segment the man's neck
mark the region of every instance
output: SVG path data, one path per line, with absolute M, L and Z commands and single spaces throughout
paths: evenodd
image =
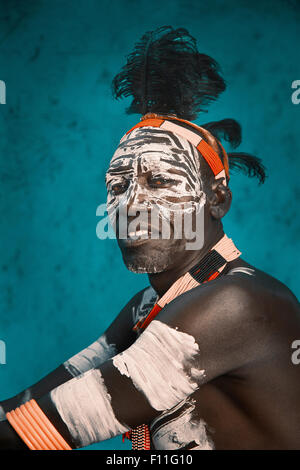
M 218 230 L 213 232 L 208 238 L 205 242 L 201 250 L 194 251 L 190 250 L 183 253 L 183 255 L 174 266 L 166 271 L 159 273 L 152 274 L 148 274 L 149 281 L 151 285 L 161 298 L 170 287 L 173 283 L 188 271 L 205 256 L 218 241 L 223 237 L 224 234 L 222 226 Z

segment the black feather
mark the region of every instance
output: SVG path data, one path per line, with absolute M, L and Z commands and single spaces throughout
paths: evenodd
M 240 145 L 242 138 L 242 132 L 240 124 L 236 120 L 232 119 L 222 119 L 224 120 L 210 122 L 200 126 L 207 130 L 215 137 L 219 140 L 224 140 L 230 143 L 230 144 L 234 149 Z
M 260 184 L 264 183 L 266 178 L 266 169 L 262 162 L 260 158 L 254 156 L 247 153 L 242 152 L 234 153 L 228 153 L 229 167 L 231 169 L 241 171 L 249 177 L 253 177 L 258 178 Z
M 226 87 L 225 82 L 220 73 L 218 63 L 209 56 L 198 52 L 195 39 L 183 28 L 174 29 L 170 26 L 163 26 L 153 31 L 147 32 L 135 46 L 133 52 L 127 57 L 127 63 L 115 77 L 112 83 L 113 96 L 117 98 L 133 96 L 132 104 L 126 110 L 128 114 L 137 113 L 144 115 L 149 112 L 164 114 L 174 114 L 178 117 L 188 120 L 194 120 L 199 112 L 204 110 L 206 105 L 217 98 L 220 93 L 224 91 Z

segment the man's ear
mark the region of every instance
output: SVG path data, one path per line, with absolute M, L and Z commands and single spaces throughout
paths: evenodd
M 212 217 L 216 219 L 220 219 L 225 216 L 229 209 L 231 205 L 232 195 L 231 191 L 227 185 L 226 187 L 223 183 L 224 178 L 217 180 L 213 182 L 212 187 L 212 192 L 213 194 L 210 200 L 210 213 Z

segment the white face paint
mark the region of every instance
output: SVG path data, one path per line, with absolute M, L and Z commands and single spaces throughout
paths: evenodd
M 108 344 L 106 338 L 105 334 L 89 346 L 68 360 L 64 364 L 65 368 L 69 371 L 69 373 L 75 377 L 88 370 L 99 367 L 101 364 L 117 354 L 116 348 L 114 344 Z
M 212 450 L 214 446 L 207 433 L 205 422 L 194 414 L 196 400 L 186 399 L 171 409 L 164 412 L 161 415 L 151 422 L 150 426 L 151 438 L 155 449 L 160 450 L 179 450 L 186 447 L 189 450 Z
M 103 378 L 99 370 L 90 370 L 78 377 L 76 377 L 54 389 L 50 394 L 51 399 L 61 417 L 68 429 L 77 446 L 82 447 L 97 442 L 109 439 L 123 433 L 127 432 L 130 428 L 122 424 L 116 419 L 111 403 L 111 398 L 107 391 Z
M 153 408 L 157 410 L 165 410 L 170 408 L 194 392 L 198 387 L 204 375 L 204 370 L 199 370 L 196 366 L 197 360 L 199 353 L 199 347 L 195 340 L 191 335 L 178 331 L 159 321 L 153 320 L 147 328 L 130 348 L 114 357 L 113 363 L 120 373 L 130 378 L 137 389 L 143 393 Z
M 164 271 L 170 267 L 170 263 L 174 260 L 174 252 L 178 253 L 186 250 L 186 240 L 184 234 L 191 233 L 191 227 L 185 228 L 187 214 L 193 214 L 193 217 L 200 213 L 206 203 L 206 197 L 200 175 L 200 157 L 196 148 L 184 138 L 160 129 L 149 127 L 136 129 L 123 138 L 112 159 L 106 177 L 106 181 L 108 193 L 107 202 L 107 209 L 113 225 L 119 213 L 128 210 L 130 216 L 139 216 L 142 220 L 140 225 L 129 226 L 129 239 L 135 236 L 138 240 L 148 238 L 146 244 L 138 247 L 119 242 L 125 263 L 129 269 L 135 272 L 144 272 L 151 273 Z M 183 227 L 183 235 L 173 235 L 179 225 Z M 164 230 L 167 225 L 172 231 Z M 164 236 L 156 236 L 161 231 Z M 127 238 L 127 224 L 126 227 L 126 236 L 121 238 Z M 188 223 L 192 225 L 191 216 Z
M 200 165 L 198 151 L 187 140 L 180 136 L 175 136 L 165 131 L 161 131 L 156 128 L 147 127 L 132 131 L 120 144 L 112 158 L 106 177 L 108 193 L 107 206 L 108 210 L 112 211 L 121 205 L 127 205 L 132 201 L 147 208 L 157 205 L 161 208 L 163 213 L 167 211 L 182 211 L 182 202 L 191 202 L 194 206 L 205 203 L 205 195 L 202 189 L 203 185 L 200 178 Z M 139 175 L 145 175 L 149 177 L 150 184 L 146 185 L 139 182 Z

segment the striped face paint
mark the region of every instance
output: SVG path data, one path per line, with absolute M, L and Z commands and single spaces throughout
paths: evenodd
M 127 205 L 131 200 L 148 207 L 158 205 L 171 211 L 182 210 L 182 203 L 191 201 L 194 205 L 205 202 L 205 196 L 202 189 L 203 185 L 200 178 L 200 165 L 198 151 L 185 139 L 169 132 L 149 127 L 136 129 L 123 138 L 112 159 L 106 175 L 106 181 L 108 193 L 107 206 L 111 210 L 123 204 Z M 149 184 L 141 184 L 138 176 L 144 176 L 148 178 Z
M 174 251 L 178 252 L 184 250 L 186 242 L 184 235 L 174 236 L 179 217 L 183 225 L 185 213 L 198 214 L 205 204 L 206 200 L 200 175 L 200 159 L 196 148 L 184 138 L 167 131 L 150 127 L 146 127 L 134 130 L 129 134 L 124 136 L 113 157 L 106 175 L 107 193 L 107 209 L 113 222 L 122 207 L 128 209 L 128 216 L 145 215 L 139 228 L 133 229 L 128 228 L 127 243 L 119 244 L 123 252 L 124 261 L 128 268 L 135 272 L 161 272 L 168 268 Z M 135 251 L 135 256 L 128 256 L 128 250 L 124 257 L 124 247 L 132 249 L 138 244 L 130 243 L 133 239 L 138 240 L 147 239 L 148 255 L 144 246 Z M 170 230 L 167 236 L 161 236 L 164 221 L 169 224 Z M 157 217 L 158 223 L 153 223 L 153 214 Z M 153 238 L 157 242 L 160 237 L 160 243 L 153 243 Z M 160 234 L 156 238 L 153 233 Z M 150 226 L 148 222 L 151 218 Z

